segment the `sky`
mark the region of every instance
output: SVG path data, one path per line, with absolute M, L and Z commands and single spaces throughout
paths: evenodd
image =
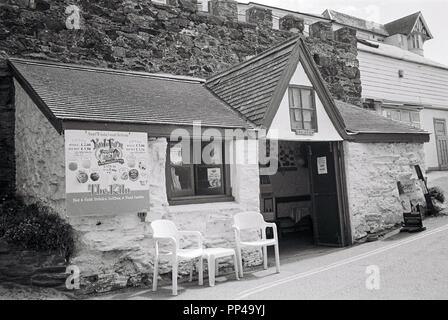
M 320 14 L 326 9 L 331 9 L 355 16 L 361 18 L 383 24 L 411 14 L 416 12 L 421 11 L 426 22 L 434 38 L 426 42 L 424 47 L 425 57 L 446 65 L 448 65 L 448 7 L 448 0 L 349 0 L 253 0 L 253 2 L 308 13 Z M 239 0 L 239 2 L 252 2 L 247 0 Z

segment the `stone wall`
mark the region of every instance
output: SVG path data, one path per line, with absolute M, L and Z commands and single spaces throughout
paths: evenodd
M 303 21 L 284 17 L 281 30 L 273 30 L 267 20 L 269 10 L 252 14 L 252 23 L 237 22 L 235 1 L 213 0 L 211 14 L 197 11 L 196 6 L 188 0 L 169 0 L 170 5 L 163 5 L 144 0 L 102 0 L 98 1 L 76 0 L 0 0 L 0 53 L 0 80 L 0 150 L 5 156 L 0 165 L 0 192 L 11 192 L 14 188 L 14 147 L 13 143 L 14 117 L 12 77 L 6 67 L 6 55 L 17 57 L 105 67 L 118 69 L 168 73 L 182 75 L 208 77 L 259 53 L 303 31 Z M 317 23 L 312 29 L 316 31 L 306 42 L 333 96 L 340 100 L 360 105 L 361 91 L 356 44 L 356 32 L 345 28 L 334 33 L 317 31 L 326 27 Z M 72 7 L 65 11 L 71 5 L 76 5 L 79 10 L 79 30 L 71 18 L 76 14 Z
M 310 37 L 306 38 L 307 47 L 313 56 L 319 70 L 331 93 L 334 98 L 356 105 L 361 106 L 361 99 L 362 89 L 360 77 L 359 64 L 357 57 L 357 49 L 356 30 L 345 27 L 333 32 L 328 24 L 321 22 L 311 25 Z
M 170 206 L 167 200 L 165 174 L 167 139 L 150 137 L 148 143 L 150 179 L 150 207 L 146 221 L 142 223 L 135 212 L 124 212 L 118 216 L 109 216 L 99 215 L 78 217 L 67 215 L 65 205 L 65 176 L 64 137 L 57 132 L 39 110 L 18 83 L 15 83 L 16 91 L 16 126 L 17 192 L 28 203 L 39 201 L 49 206 L 70 222 L 76 233 L 76 245 L 74 255 L 70 263 L 79 267 L 81 272 L 81 285 L 83 292 L 102 292 L 127 286 L 150 285 L 152 280 L 153 252 L 154 245 L 150 228 L 150 222 L 156 219 L 170 219 L 182 230 L 196 230 L 203 233 L 205 246 L 234 247 L 234 235 L 231 228 L 233 214 L 243 211 L 259 209 L 259 180 L 258 165 L 252 164 L 231 165 L 232 194 L 235 198 L 234 202 L 191 205 Z M 243 251 L 244 266 L 253 266 L 262 263 L 260 250 Z M 165 262 L 160 265 L 161 280 L 169 278 L 170 266 Z M 223 259 L 220 265 L 221 271 L 233 271 L 233 262 L 228 259 Z M 189 265 L 181 263 L 178 271 L 181 276 L 189 275 Z M 187 247 L 194 244 L 187 238 L 182 245 Z M 228 148 L 239 148 L 236 144 L 228 143 Z
M 148 0 L 102 0 L 98 1 L 76 0 L 36 0 L 31 8 L 28 1 L 20 0 L 0 0 L 0 49 L 11 56 L 74 63 L 127 70 L 132 70 L 204 77 L 210 76 L 266 50 L 295 35 L 295 32 L 303 30 L 303 21 L 289 21 L 282 30 L 272 30 L 271 11 L 256 8 L 251 11 L 251 23 L 237 22 L 235 1 L 212 0 L 212 14 L 197 11 L 196 6 L 189 0 L 171 1 L 175 6 L 152 3 Z M 356 102 L 361 98 L 356 43 L 356 33 L 353 29 L 353 33 L 349 33 L 350 39 L 334 37 L 321 37 L 319 32 L 314 32 L 307 44 L 314 55 L 324 78 L 335 98 L 349 102 Z M 74 14 L 64 13 L 68 5 L 76 5 L 79 9 L 79 29 L 67 29 L 66 21 L 71 28 L 74 22 L 67 18 Z M 316 24 L 315 29 L 324 28 Z
M 349 207 L 353 239 L 358 240 L 371 233 L 376 233 L 395 226 L 403 221 L 403 210 L 400 200 L 396 181 L 409 178 L 417 179 L 414 166 L 418 164 L 424 171 L 424 152 L 422 143 L 360 143 L 344 142 Z M 419 201 L 424 201 L 423 193 L 420 193 Z
M 15 148 L 16 170 L 16 190 L 17 194 L 23 197 L 25 202 L 28 204 L 40 201 L 44 204 L 52 208 L 57 212 L 65 213 L 65 190 L 64 137 L 58 134 L 54 128 L 40 111 L 21 86 L 15 81 L 16 100 L 15 107 Z
M 0 283 L 10 282 L 11 283 L 18 283 L 24 285 L 30 285 L 42 287 L 55 287 L 61 290 L 65 290 L 65 284 L 68 274 L 65 274 L 66 269 L 65 258 L 52 252 L 40 252 L 29 250 L 24 250 L 11 245 L 0 239 Z

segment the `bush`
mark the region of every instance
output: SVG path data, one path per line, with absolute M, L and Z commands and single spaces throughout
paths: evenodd
M 431 187 L 433 188 L 429 188 L 429 190 L 428 190 L 431 197 L 437 200 L 442 203 L 444 203 L 445 199 L 444 193 L 442 189 L 438 187 Z
M 4 196 L 0 201 L 0 238 L 4 238 L 8 242 L 25 249 L 41 251 L 56 251 L 63 255 L 68 259 L 73 252 L 74 246 L 74 239 L 72 227 L 48 207 L 38 204 L 27 205 L 20 199 L 8 196 Z

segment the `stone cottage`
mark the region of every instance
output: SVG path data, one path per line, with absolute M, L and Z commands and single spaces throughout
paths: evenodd
M 150 281 L 152 269 L 152 241 L 148 223 L 157 218 L 172 219 L 180 228 L 202 231 L 207 246 L 233 247 L 232 217 L 237 211 L 260 210 L 267 220 L 309 220 L 315 242 L 322 245 L 345 246 L 362 237 L 400 222 L 403 214 L 395 182 L 402 176 L 412 176 L 415 164 L 424 167 L 422 145 L 430 138 L 426 132 L 379 116 L 359 108 L 361 87 L 356 57 L 356 37 L 350 29 L 320 32 L 317 23 L 313 38 L 303 38 L 285 30 L 277 31 L 264 29 L 263 25 L 238 23 L 229 19 L 197 12 L 183 1 L 180 8 L 142 2 L 138 8 L 128 3 L 110 9 L 99 4 L 90 10 L 83 29 L 76 34 L 49 28 L 40 31 L 37 40 L 26 31 L 21 41 L 35 44 L 36 52 L 28 53 L 18 45 L 17 34 L 7 35 L 0 40 L 11 56 L 0 76 L 8 89 L 0 105 L 14 125 L 5 129 L 5 135 L 13 134 L 5 145 L 16 154 L 12 162 L 15 179 L 0 178 L 14 182 L 15 192 L 23 196 L 28 203 L 42 201 L 68 220 L 78 233 L 77 251 L 71 262 L 81 268 L 82 287 L 87 291 L 103 291 Z M 141 201 L 127 201 L 131 209 L 118 211 L 119 205 L 88 212 L 71 215 L 73 202 L 70 184 L 77 181 L 82 184 L 99 178 L 84 157 L 73 167 L 66 155 L 74 143 L 87 148 L 77 137 L 90 132 L 132 136 L 146 155 L 130 166 L 149 172 L 144 180 L 134 171 L 112 173 L 111 178 L 142 181 L 141 190 L 147 190 Z M 272 175 L 260 174 L 262 168 L 257 161 L 242 163 L 182 166 L 182 150 L 170 139 L 172 132 L 181 128 L 195 139 L 213 137 L 228 130 L 239 130 L 250 137 L 265 129 L 267 139 L 279 140 L 278 171 Z M 257 149 L 247 149 L 243 139 L 219 140 L 217 155 L 225 159 L 229 155 L 258 159 Z M 250 266 L 262 263 L 259 251 L 244 252 L 244 264 Z M 58 1 L 36 17 L 54 16 L 64 1 Z M 206 75 L 208 80 L 173 74 Z M 169 273 L 170 265 L 161 265 L 160 274 Z M 204 173 L 213 187 L 203 188 Z M 14 7 L 9 5 L 10 15 L 20 15 Z M 137 12 L 151 17 L 142 22 Z M 180 274 L 187 274 L 187 267 L 181 265 Z M 91 27 L 87 20 L 94 18 L 98 21 Z M 79 41 L 79 47 L 65 45 Z M 196 121 L 201 121 L 201 129 L 197 130 Z M 150 73 L 146 71 L 167 72 L 171 74 Z M 126 17 L 120 26 L 120 15 Z M 147 217 L 138 214 L 147 211 Z M 91 65 L 114 68 L 98 68 Z
M 112 70 L 10 58 L 9 63 L 14 77 L 15 105 L 16 192 L 30 202 L 41 201 L 65 216 L 78 233 L 77 253 L 71 262 L 80 267 L 84 286 L 101 290 L 138 283 L 152 271 L 152 242 L 148 223 L 158 218 L 171 219 L 182 229 L 197 230 L 204 234 L 206 246 L 233 247 L 232 214 L 248 210 L 260 210 L 260 169 L 258 163 L 217 164 L 217 186 L 201 188 L 201 165 L 193 165 L 192 189 L 182 182 L 182 173 L 178 173 L 178 145 L 170 141 L 174 129 L 184 129 L 197 139 L 208 139 L 207 130 L 239 129 L 245 132 L 266 128 L 268 139 L 273 139 L 275 130 L 280 144 L 278 159 L 280 169 L 270 179 L 282 174 L 281 181 L 292 180 L 295 186 L 286 190 L 296 190 L 295 194 L 281 194 L 284 190 L 273 185 L 275 207 L 273 221 L 291 211 L 290 203 L 296 203 L 302 216 L 311 216 L 316 244 L 344 246 L 372 231 L 401 221 L 401 206 L 395 186 L 400 176 L 412 174 L 414 164 L 423 165 L 422 146 L 429 136 L 426 132 L 382 117 L 347 103 L 333 100 L 302 38 L 296 37 L 264 53 L 211 78 L 207 82 L 194 78 Z M 67 137 L 73 130 L 84 132 L 139 132 L 147 134 L 148 187 L 149 202 L 146 219 L 142 219 L 134 209 L 114 211 L 119 202 L 106 213 L 102 204 L 96 206 L 98 212 L 73 213 L 69 208 L 70 165 L 67 150 L 74 142 Z M 218 142 L 219 154 L 251 152 L 242 146 L 245 142 L 237 139 Z M 246 266 L 261 263 L 259 252 L 246 252 L 244 259 Z M 293 150 L 285 155 L 293 158 L 288 165 L 281 158 L 283 149 Z M 200 119 L 203 131 L 195 134 L 194 122 Z M 300 166 L 295 162 L 300 156 L 309 164 Z M 163 265 L 162 273 L 169 272 L 169 265 Z

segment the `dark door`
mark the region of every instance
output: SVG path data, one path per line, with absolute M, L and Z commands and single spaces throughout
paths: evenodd
M 314 218 L 313 218 L 315 242 L 319 245 L 338 246 L 342 246 L 341 227 L 338 200 L 338 196 L 335 167 L 335 159 L 331 142 L 316 142 L 309 144 L 309 151 L 311 182 L 311 192 L 313 203 Z

